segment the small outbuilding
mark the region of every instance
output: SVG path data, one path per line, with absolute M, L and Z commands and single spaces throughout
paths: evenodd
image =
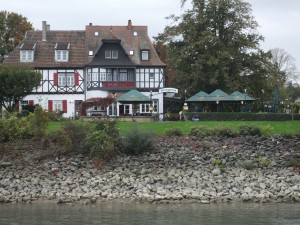
M 229 95 L 223 91 L 218 89 L 208 95 L 205 91 L 201 91 L 185 101 L 191 105 L 189 107 L 191 111 L 200 112 L 245 112 L 250 108 L 246 106 L 249 105 L 255 100 L 249 96 L 245 93 L 243 93 L 236 91 Z

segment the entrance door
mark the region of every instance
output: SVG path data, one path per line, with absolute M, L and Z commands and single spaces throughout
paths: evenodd
M 119 114 L 121 115 L 125 115 L 128 114 L 126 115 L 130 114 L 130 106 L 132 105 L 128 104 L 123 104 L 125 105 L 119 105 Z

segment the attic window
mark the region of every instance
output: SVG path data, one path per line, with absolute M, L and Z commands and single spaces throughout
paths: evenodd
M 89 56 L 93 56 L 93 51 L 89 51 Z
M 69 60 L 69 53 L 70 43 L 56 43 L 55 48 L 55 61 L 60 62 L 68 62 Z
M 137 36 L 137 32 L 135 30 L 133 33 L 133 36 Z
M 105 50 L 105 58 L 108 59 L 118 59 L 118 51 L 116 50 Z
M 134 51 L 132 50 L 130 50 L 129 53 L 129 55 L 134 55 Z
M 20 48 L 20 62 L 33 62 L 34 60 L 34 51 L 36 46 L 35 42 L 34 44 L 22 44 Z
M 145 50 L 141 51 L 141 60 L 146 61 L 150 60 L 149 59 L 149 51 L 148 50 Z
M 94 34 L 96 35 L 94 36 L 99 36 L 99 32 L 96 31 Z

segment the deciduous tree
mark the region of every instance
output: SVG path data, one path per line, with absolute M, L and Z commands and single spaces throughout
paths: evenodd
M 34 29 L 33 28 L 31 23 L 27 21 L 27 18 L 22 16 L 22 15 L 16 13 L 4 11 L 0 11 L 0 62 L 2 62 L 7 55 L 15 48 L 24 37 L 26 31 Z
M 1 105 L 8 111 L 13 111 L 18 101 L 19 101 L 27 95 L 31 93 L 40 83 L 42 77 L 41 73 L 36 71 L 29 67 L 24 66 L 2 65 L 0 67 L 0 101 Z

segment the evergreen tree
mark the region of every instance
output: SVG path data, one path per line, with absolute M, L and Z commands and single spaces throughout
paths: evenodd
M 212 92 L 216 89 L 221 89 L 229 93 L 233 91 L 247 89 L 247 93 L 251 95 L 261 95 L 261 89 L 267 89 L 268 72 L 272 67 L 270 60 L 270 53 L 263 52 L 259 47 L 260 41 L 263 41 L 263 37 L 257 32 L 258 25 L 251 14 L 251 5 L 241 0 L 193 0 L 191 9 L 187 10 L 180 16 L 172 15 L 168 18 L 172 20 L 174 25 L 167 26 L 162 34 L 159 34 L 156 40 L 161 41 L 167 44 L 169 69 L 172 70 L 173 75 L 171 79 L 172 85 L 184 90 L 188 90 L 190 95 L 194 94 L 200 91 Z

